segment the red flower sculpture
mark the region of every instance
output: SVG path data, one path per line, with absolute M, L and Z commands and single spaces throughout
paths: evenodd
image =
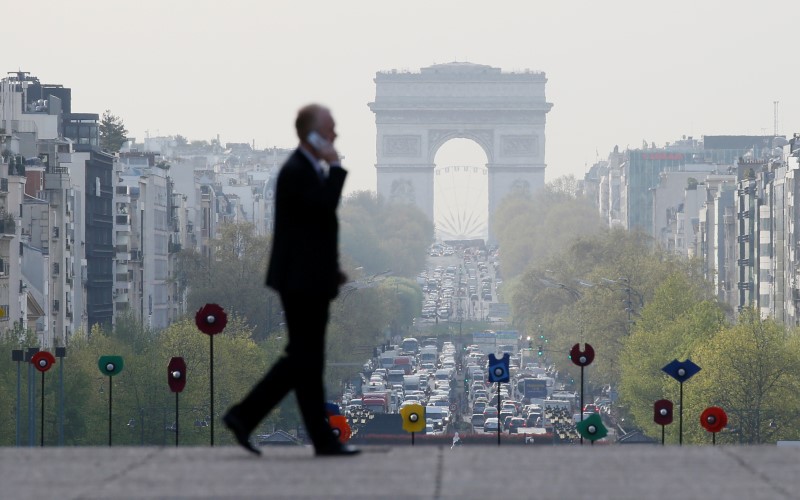
M 713 406 L 705 409 L 700 416 L 700 424 L 709 432 L 716 433 L 721 431 L 727 424 L 728 420 L 726 412 L 720 407 Z
M 593 347 L 589 344 L 585 342 L 585 350 L 583 351 L 580 350 L 580 344 L 575 344 L 570 351 L 570 358 L 573 363 L 578 366 L 583 367 L 587 366 L 591 364 L 594 358 L 595 353 Z
M 223 331 L 227 323 L 227 316 L 223 308 L 216 304 L 206 304 L 198 310 L 195 317 L 195 321 L 197 326 L 200 331 L 208 335 L 214 335 Z
M 351 438 L 351 430 L 349 425 L 345 416 L 341 415 L 331 415 L 329 418 L 329 424 L 334 434 L 341 443 L 345 443 Z
M 54 356 L 50 353 L 46 351 L 39 351 L 31 357 L 31 362 L 37 370 L 43 373 L 47 371 L 52 367 L 55 362 Z

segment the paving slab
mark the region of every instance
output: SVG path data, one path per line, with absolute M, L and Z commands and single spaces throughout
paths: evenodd
M 429 446 L 367 446 L 359 457 L 316 458 L 309 447 L 267 447 L 262 457 L 254 457 L 237 447 L 120 447 L 0 448 L 0 498 L 12 500 L 187 499 L 340 498 L 515 498 L 618 500 L 627 499 L 800 499 L 800 448 L 763 447 L 589 446 L 463 446 L 456 448 Z

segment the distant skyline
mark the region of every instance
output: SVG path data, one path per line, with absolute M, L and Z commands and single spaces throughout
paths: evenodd
M 454 0 L 388 2 L 359 0 L 327 2 L 172 0 L 127 2 L 43 0 L 27 10 L 20 4 L 12 21 L 3 25 L 6 47 L 2 59 L 5 72 L 28 71 L 45 83 L 56 83 L 72 88 L 73 111 L 101 113 L 107 109 L 123 119 L 132 137 L 180 134 L 191 139 L 210 139 L 219 135 L 223 142 L 254 142 L 257 148 L 295 146 L 292 124 L 297 108 L 312 100 L 331 106 L 338 123 L 338 146 L 351 173 L 345 191 L 375 190 L 375 117 L 366 105 L 375 98 L 374 73 L 394 69 L 416 72 L 431 64 L 458 61 L 490 65 L 506 71 L 539 70 L 548 74 L 547 100 L 555 105 L 547 116 L 546 143 L 547 181 L 568 173 L 580 178 L 598 158 L 605 158 L 614 146 L 637 148 L 645 141 L 661 146 L 684 136 L 773 134 L 773 101 L 780 101 L 779 133 L 789 136 L 800 131 L 800 97 L 795 51 L 797 35 L 793 1 L 677 1 L 656 4 L 631 0 L 604 2 L 486 2 Z M 453 152 L 454 162 L 475 163 L 468 147 L 462 160 Z

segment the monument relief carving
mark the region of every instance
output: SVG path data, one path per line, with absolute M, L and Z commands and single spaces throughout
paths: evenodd
M 504 156 L 533 156 L 538 155 L 538 137 L 534 135 L 505 135 L 501 137 L 501 154 Z
M 391 187 L 390 201 L 393 202 L 400 203 L 415 204 L 415 192 L 413 184 L 409 179 L 397 179 L 392 182 Z
M 530 188 L 530 183 L 526 180 L 521 179 L 517 179 L 512 183 L 511 190 L 511 194 L 515 196 L 521 195 L 526 196 L 530 196 L 531 189 Z
M 393 157 L 417 157 L 421 155 L 421 137 L 417 135 L 390 135 L 383 138 L 383 155 Z
M 432 129 L 428 131 L 428 143 L 430 148 L 433 148 L 439 145 L 446 138 L 454 136 L 458 131 L 454 129 Z

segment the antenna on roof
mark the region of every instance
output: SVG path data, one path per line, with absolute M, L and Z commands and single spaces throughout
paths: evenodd
M 779 134 L 779 101 L 773 101 L 774 109 L 774 136 L 778 136 Z

